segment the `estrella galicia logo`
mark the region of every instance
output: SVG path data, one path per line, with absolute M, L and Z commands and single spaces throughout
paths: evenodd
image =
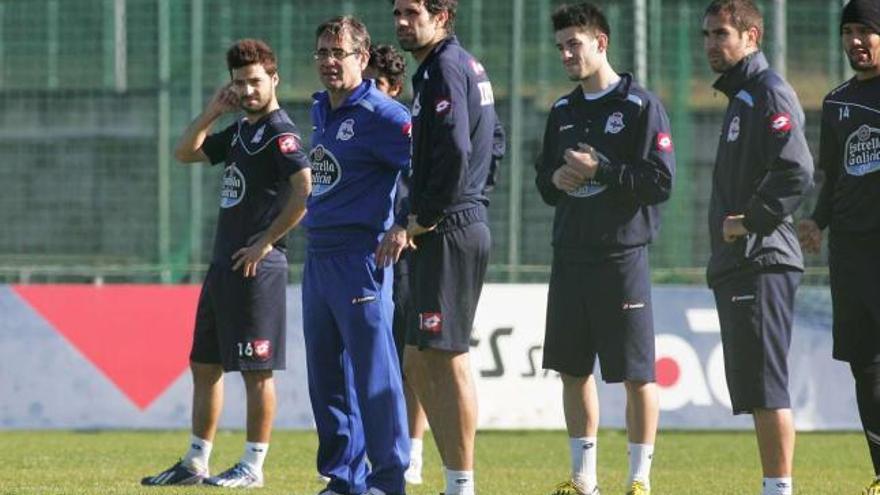
M 568 195 L 579 198 L 584 198 L 594 196 L 599 194 L 606 190 L 607 186 L 594 180 L 589 180 L 588 182 L 579 188 L 567 193 Z
M 243 174 L 234 162 L 225 167 L 220 194 L 220 207 L 225 209 L 234 207 L 242 201 L 246 192 L 246 181 Z
M 607 185 L 592 179 L 591 179 L 579 188 L 567 193 L 570 196 L 578 198 L 584 198 L 598 195 L 607 189 Z M 596 156 L 600 162 L 607 163 L 611 161 L 602 153 L 594 149 Z
M 311 163 L 312 191 L 312 196 L 319 196 L 329 191 L 339 183 L 342 177 L 342 170 L 338 161 L 331 151 L 327 149 L 322 145 L 318 145 L 311 150 L 309 154 L 309 158 Z
M 861 126 L 847 138 L 844 149 L 844 164 L 846 172 L 850 175 L 855 176 L 863 176 L 880 170 L 880 129 L 874 128 L 866 124 Z

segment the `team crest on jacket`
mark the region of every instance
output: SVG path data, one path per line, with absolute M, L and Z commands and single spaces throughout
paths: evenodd
M 728 130 L 727 138 L 727 142 L 733 142 L 737 140 L 739 136 L 740 132 L 740 120 L 739 116 L 734 116 L 729 125 Z
M 355 122 L 354 119 L 347 119 L 341 123 L 335 138 L 342 141 L 347 141 L 354 137 L 355 133 L 354 130 L 354 126 Z
M 623 118 L 623 114 L 619 111 L 611 114 L 606 122 L 605 131 L 606 134 L 617 134 L 625 128 L 625 124 Z
M 338 161 L 331 151 L 327 149 L 322 145 L 318 145 L 310 151 L 309 156 L 311 164 L 312 190 L 311 196 L 319 196 L 325 194 L 338 184 L 341 180 L 342 174 L 342 170 Z
M 225 168 L 222 180 L 220 195 L 220 207 L 224 209 L 231 208 L 239 204 L 244 198 L 246 191 L 246 183 L 244 175 L 234 162 Z
M 788 133 L 793 127 L 791 116 L 786 113 L 777 113 L 770 118 L 770 128 L 771 132 L 777 135 L 782 135 Z
M 874 128 L 866 124 L 861 126 L 847 138 L 844 148 L 844 166 L 847 173 L 853 176 L 863 176 L 880 170 L 880 129 Z

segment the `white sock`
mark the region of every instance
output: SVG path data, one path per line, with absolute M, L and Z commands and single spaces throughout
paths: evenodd
M 183 464 L 201 470 L 208 470 L 209 464 L 209 459 L 212 451 L 213 443 L 193 435 L 191 435 L 190 442 L 190 447 L 183 458 Z
M 418 465 L 421 465 L 422 458 L 423 452 L 423 439 L 419 438 L 411 438 L 410 441 L 411 441 L 410 458 L 412 464 L 416 459 Z
M 474 495 L 475 491 L 474 476 L 473 471 L 456 471 L 446 469 L 446 484 L 445 495 Z
M 654 449 L 654 444 L 644 444 L 628 443 L 629 461 L 629 477 L 628 482 L 639 481 L 643 483 L 646 488 L 650 488 L 650 473 Z
M 269 443 L 246 442 L 244 452 L 242 456 L 241 461 L 246 463 L 255 468 L 256 471 L 261 472 L 267 453 L 269 447 Z
M 776 478 L 765 478 L 763 480 L 763 488 L 762 495 L 792 495 L 793 492 L 792 477 Z
M 569 438 L 569 443 L 571 458 L 571 478 L 577 484 L 580 489 L 586 493 L 590 493 L 597 485 L 597 437 L 579 437 L 577 438 Z

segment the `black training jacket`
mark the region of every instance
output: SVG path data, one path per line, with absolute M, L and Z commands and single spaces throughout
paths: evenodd
M 606 94 L 596 99 L 587 100 L 580 85 L 569 94 L 556 101 L 548 116 L 541 155 L 536 165 L 536 185 L 544 201 L 555 208 L 553 235 L 554 254 L 570 258 L 589 258 L 609 252 L 650 243 L 659 229 L 660 219 L 658 204 L 668 199 L 671 192 L 675 163 L 670 126 L 664 107 L 657 98 L 634 83 L 630 74 L 621 74 L 621 81 Z M 571 193 L 560 191 L 552 182 L 552 174 L 564 164 L 563 156 L 566 149 L 577 149 L 580 142 L 595 148 L 600 157 L 600 164 L 594 179 Z
M 712 251 L 707 272 L 710 287 L 741 270 L 780 266 L 803 270 L 803 258 L 791 215 L 798 207 L 812 185 L 813 161 L 804 136 L 804 114 L 795 92 L 783 78 L 770 68 L 763 53 L 759 51 L 748 56 L 721 76 L 713 86 L 729 98 L 716 157 L 708 221 Z M 743 214 L 748 235 L 732 243 L 723 242 L 722 227 L 725 216 Z
M 427 227 L 437 224 L 445 215 L 488 203 L 485 191 L 491 168 L 496 117 L 492 87 L 484 68 L 476 59 L 462 48 L 455 36 L 451 36 L 438 44 L 418 68 L 412 78 L 414 93 L 412 112 L 412 186 L 410 199 L 411 213 L 415 214 L 420 225 Z

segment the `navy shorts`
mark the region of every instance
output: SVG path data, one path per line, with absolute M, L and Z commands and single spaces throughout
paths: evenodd
M 281 370 L 285 368 L 286 332 L 286 289 L 288 277 L 288 266 L 286 256 L 280 251 L 274 249 L 258 264 L 256 277 L 244 278 L 241 270 L 232 271 L 230 266 L 211 264 L 203 284 L 198 304 L 190 361 L 199 363 L 222 364 L 224 371 Z
M 829 262 L 831 291 L 833 310 L 833 358 L 858 364 L 880 363 L 880 289 L 880 237 L 831 232 L 829 240 L 830 250 Z
M 655 348 L 651 296 L 650 272 L 647 247 L 643 246 L 611 253 L 590 261 L 570 259 L 558 254 L 554 255 L 548 297 L 543 359 L 543 367 L 573 376 L 581 377 L 592 375 L 598 355 L 603 381 L 611 383 L 626 381 L 651 382 L 655 380 Z
M 410 254 L 410 290 L 411 302 L 408 316 L 407 345 L 454 352 L 465 352 L 469 351 L 474 318 L 488 264 L 488 259 L 491 243 L 489 227 L 484 220 L 485 208 L 481 206 L 450 215 L 444 218 L 435 230 L 416 237 L 417 249 Z
M 752 270 L 734 274 L 723 280 L 713 288 L 720 322 L 726 378 L 734 414 L 752 413 L 756 409 L 783 409 L 790 408 L 787 359 L 791 338 L 795 292 L 802 276 L 802 272 L 784 267 L 772 267 L 756 271 Z

